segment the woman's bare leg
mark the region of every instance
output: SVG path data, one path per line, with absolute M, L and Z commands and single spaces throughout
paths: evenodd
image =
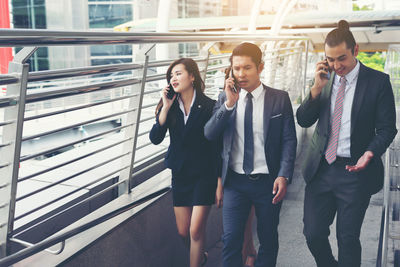
M 207 221 L 211 206 L 194 206 L 193 209 L 191 221 L 190 226 L 190 235 L 191 239 L 190 250 L 190 267 L 200 267 L 204 257 L 204 250 L 206 230 Z
M 189 250 L 190 246 L 190 231 L 189 233 L 192 214 L 192 207 L 174 207 L 174 210 L 178 232 L 184 242 L 185 245 Z

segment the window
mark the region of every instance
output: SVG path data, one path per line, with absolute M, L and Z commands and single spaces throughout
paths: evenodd
M 13 24 L 13 28 L 34 29 L 46 29 L 46 17 L 45 0 L 34 0 L 30 1 L 22 0 L 12 0 L 11 5 Z M 48 51 L 48 47 L 40 47 L 32 56 L 29 60 L 30 67 L 30 71 L 49 70 Z M 15 53 L 18 53 L 22 48 L 15 48 Z
M 109 3 L 112 1 L 107 1 L 107 3 L 102 3 L 99 1 L 94 2 L 89 0 L 89 24 L 90 28 L 112 28 L 116 26 L 133 20 L 132 8 L 132 4 L 126 4 L 118 3 L 118 1 L 114 1 L 117 3 Z M 122 2 L 126 3 L 127 1 Z

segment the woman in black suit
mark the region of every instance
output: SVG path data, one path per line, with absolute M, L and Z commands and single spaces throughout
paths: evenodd
M 167 71 L 166 77 L 168 82 L 173 88 L 176 94 L 172 98 L 168 98 L 169 85 L 162 90 L 162 97 L 156 109 L 156 121 L 150 133 L 150 139 L 153 144 L 158 144 L 162 142 L 168 128 L 170 136 L 170 143 L 165 160 L 166 166 L 172 170 L 172 186 L 174 210 L 178 232 L 190 249 L 190 267 L 196 267 L 204 265 L 208 255 L 204 251 L 206 224 L 211 206 L 214 202 L 217 182 L 217 173 L 216 169 L 217 159 L 217 145 L 213 142 L 208 141 L 204 136 L 204 126 L 211 116 L 215 101 L 204 95 L 204 83 L 201 78 L 199 70 L 195 61 L 189 58 L 181 58 L 172 63 Z

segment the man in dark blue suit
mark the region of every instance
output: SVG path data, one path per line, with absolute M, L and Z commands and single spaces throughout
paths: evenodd
M 341 266 L 352 267 L 361 266 L 361 257 L 360 230 L 371 195 L 379 191 L 383 183 L 383 166 L 381 157 L 397 133 L 394 97 L 388 75 L 366 67 L 356 59 L 358 47 L 346 21 L 340 21 L 339 26 L 328 34 L 325 41 L 326 60 L 317 63 L 314 86 L 297 111 L 297 120 L 301 127 L 309 127 L 318 121 L 305 158 L 303 173 L 306 184 L 304 206 L 304 232 L 308 246 L 319 267 Z M 328 238 L 330 228 L 336 213 L 337 219 L 336 228 L 339 252 L 338 261 L 334 259 Z
M 255 45 L 250 43 L 242 43 L 233 50 L 230 60 L 233 72 L 226 81 L 224 91 L 220 95 L 214 108 L 213 115 L 204 128 L 206 139 L 215 140 L 221 137 L 223 142 L 222 159 L 222 179 L 224 188 L 223 211 L 224 242 L 223 255 L 224 267 L 242 267 L 242 248 L 245 225 L 252 205 L 254 205 L 257 219 L 257 231 L 260 245 L 255 265 L 257 267 L 275 266 L 278 250 L 278 235 L 277 231 L 281 201 L 285 197 L 287 184 L 289 183 L 293 173 L 297 142 L 292 107 L 289 97 L 286 92 L 268 87 L 261 83 L 260 77 L 263 67 L 261 50 Z

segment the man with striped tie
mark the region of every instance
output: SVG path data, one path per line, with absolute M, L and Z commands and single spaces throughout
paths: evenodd
M 300 126 L 309 127 L 318 122 L 305 157 L 303 176 L 306 181 L 304 208 L 304 233 L 309 248 L 316 261 L 318 267 L 341 266 L 355 267 L 361 265 L 361 246 L 359 238 L 361 227 L 371 196 L 383 187 L 383 166 L 381 157 L 397 133 L 394 97 L 388 75 L 366 67 L 356 59 L 359 49 L 346 21 L 341 20 L 337 28 L 327 35 L 325 42 L 325 50 L 326 60 L 317 63 L 314 83 L 309 93 L 297 111 L 297 119 Z M 336 226 L 338 246 L 338 261 L 333 256 L 328 237 L 330 233 L 329 228 L 336 215 Z

